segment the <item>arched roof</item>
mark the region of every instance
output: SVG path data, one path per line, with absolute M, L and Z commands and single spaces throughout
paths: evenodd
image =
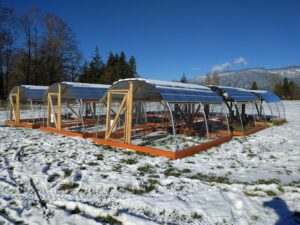
M 209 87 L 218 94 L 223 95 L 223 97 L 227 100 L 241 102 L 251 101 L 255 101 L 259 100 L 259 97 L 253 93 L 248 90 L 241 88 L 229 87 L 221 86 L 217 86 L 211 85 L 207 87 Z
M 281 101 L 280 97 L 275 94 L 272 92 L 261 90 L 251 90 L 252 92 L 256 94 L 263 100 L 268 103 L 275 102 L 279 102 Z
M 48 90 L 48 93 L 57 93 L 58 91 L 58 85 L 60 84 L 61 85 L 61 89 L 62 99 L 71 99 L 96 100 L 103 98 L 103 97 L 110 86 L 111 85 L 95 84 L 82 83 L 70 82 L 60 82 L 62 83 L 56 83 L 50 86 Z
M 134 100 L 151 101 L 165 101 L 173 103 L 197 103 L 201 102 L 206 103 L 222 103 L 223 99 L 215 93 L 208 88 L 204 86 L 200 85 L 190 84 L 175 82 L 163 81 L 147 79 L 137 78 L 132 78 L 128 79 L 123 79 L 116 82 L 110 87 L 110 90 L 120 90 L 129 89 L 130 81 L 133 82 L 134 90 Z
M 20 100 L 40 100 L 44 99 L 44 95 L 48 88 L 48 86 L 43 86 L 25 85 L 19 85 L 21 86 L 16 86 L 11 89 L 10 94 L 17 94 L 19 87 L 20 93 Z

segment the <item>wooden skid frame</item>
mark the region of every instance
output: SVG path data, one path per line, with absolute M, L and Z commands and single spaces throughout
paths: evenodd
M 39 124 L 25 123 L 19 122 L 19 123 L 15 121 L 7 120 L 9 121 L 5 121 L 4 124 L 12 126 L 21 127 L 35 129 L 39 129 L 41 125 Z
M 178 159 L 186 157 L 206 150 L 210 148 L 221 144 L 230 140 L 232 136 L 224 136 L 215 140 L 195 146 L 187 148 L 177 152 L 172 152 L 165 150 L 158 149 L 149 147 L 133 145 L 134 144 L 122 143 L 117 141 L 107 140 L 99 138 L 93 138 L 93 142 L 96 144 L 108 145 L 110 146 L 117 147 L 123 149 L 127 149 L 136 151 L 150 154 L 159 156 L 163 156 L 172 159 Z
M 59 134 L 66 136 L 76 137 L 87 138 L 92 138 L 96 137 L 96 132 L 88 133 L 83 133 L 71 131 L 63 130 L 55 129 L 57 128 L 47 127 L 41 126 L 39 129 L 43 131 Z
M 268 127 L 269 127 L 269 125 L 265 123 L 260 123 L 259 125 L 251 129 L 244 131 L 231 131 L 231 135 L 234 136 L 245 136 L 255 133 L 264 129 Z M 228 132 L 227 130 L 219 130 L 218 132 L 221 134 Z
M 232 131 L 232 136 L 245 136 L 255 133 L 268 127 L 270 127 L 266 124 L 264 125 L 260 125 L 254 128 L 244 131 Z

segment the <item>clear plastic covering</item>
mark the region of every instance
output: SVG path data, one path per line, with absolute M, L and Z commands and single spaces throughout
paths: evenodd
M 45 101 L 44 97 L 48 87 L 46 86 L 21 85 L 20 85 L 15 87 L 11 89 L 9 98 L 8 99 L 8 106 L 7 115 L 6 119 L 8 120 L 15 121 L 20 123 L 35 124 L 43 124 L 44 120 L 45 120 L 44 116 L 45 108 Z M 17 107 L 17 106 L 19 106 L 19 112 Z M 19 98 L 19 102 L 17 101 Z
M 273 93 L 268 91 L 258 90 L 251 90 L 251 92 L 255 93 L 257 95 L 263 100 L 268 103 L 275 102 L 281 102 L 281 101 L 280 97 Z
M 134 86 L 134 100 L 155 101 L 166 101 L 170 103 L 197 103 L 201 102 L 212 103 L 222 103 L 223 101 L 222 97 L 212 91 L 208 88 L 204 86 L 200 85 L 188 84 L 176 82 L 161 81 L 145 79 L 132 78 L 130 79 L 126 79 L 120 80 L 114 83 L 111 89 L 116 90 L 123 90 L 129 88 L 129 81 L 133 82 Z
M 228 120 L 228 110 L 221 96 L 215 93 L 205 86 L 190 84 L 186 84 L 175 82 L 160 81 L 144 79 L 125 79 L 115 82 L 110 88 L 110 100 L 112 109 L 110 113 L 110 124 L 116 125 L 111 128 L 108 132 L 109 139 L 125 142 L 125 133 L 127 121 L 127 107 L 121 107 L 125 94 L 119 94 L 123 91 L 130 90 L 130 83 L 132 84 L 133 102 L 131 143 L 137 145 L 146 146 L 175 152 L 208 142 L 226 136 L 230 136 Z M 104 138 L 104 133 L 99 133 L 98 137 Z M 99 127 L 104 127 L 104 120 L 101 125 L 99 121 Z
M 25 85 L 21 85 L 19 86 L 15 86 L 10 92 L 10 94 L 16 94 L 18 93 L 18 89 L 19 87 L 20 95 L 20 100 L 43 100 L 46 92 L 48 88 L 48 86 L 43 86 Z
M 89 100 L 102 99 L 107 90 L 110 86 L 109 85 L 97 84 L 78 83 L 74 82 L 60 82 L 62 83 L 56 83 L 50 86 L 48 90 L 48 93 L 57 93 L 58 91 L 58 85 L 60 84 L 61 85 L 62 99 L 69 99 L 77 100 L 75 99 Z
M 259 99 L 259 97 L 253 93 L 248 90 L 240 88 L 229 87 L 221 86 L 209 86 L 212 90 L 218 93 L 223 96 L 226 100 L 239 102 L 258 101 Z

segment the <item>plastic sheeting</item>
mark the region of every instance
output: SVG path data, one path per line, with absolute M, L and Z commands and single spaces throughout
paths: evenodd
M 253 93 L 248 90 L 240 88 L 229 87 L 219 86 L 209 86 L 211 89 L 223 95 L 226 100 L 229 100 L 239 102 L 255 101 L 259 100 L 259 97 Z
M 268 91 L 258 90 L 252 90 L 252 92 L 258 95 L 263 100 L 268 103 L 275 102 L 281 102 L 281 101 L 280 97 L 273 93 Z
M 58 85 L 61 84 L 62 98 L 63 99 L 73 99 L 92 100 L 99 99 L 103 98 L 103 97 L 110 86 L 111 85 L 95 84 L 80 83 L 72 82 L 62 82 L 60 83 L 56 83 L 50 86 L 48 90 L 49 93 L 57 93 L 58 91 Z
M 48 87 L 49 86 L 43 86 L 25 85 L 21 85 L 13 88 L 10 93 L 13 94 L 17 94 L 17 90 L 19 86 L 20 90 L 20 100 L 43 100 L 44 98 L 45 92 L 47 91 Z
M 159 101 L 163 100 L 172 103 L 197 103 L 201 102 L 206 103 L 222 103 L 223 99 L 218 95 L 205 86 L 192 84 L 188 84 L 176 82 L 161 81 L 155 80 L 136 78 L 132 78 L 130 79 L 126 79 L 120 80 L 116 82 L 111 86 L 110 90 L 121 90 L 128 89 L 130 81 L 132 81 L 134 86 L 134 100 L 155 101 Z

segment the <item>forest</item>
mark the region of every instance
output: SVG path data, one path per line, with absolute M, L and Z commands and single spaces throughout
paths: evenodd
M 128 59 L 123 51 L 119 53 L 109 53 L 107 60 L 102 59 L 99 48 L 96 46 L 90 60 L 83 59 L 83 55 L 78 46 L 79 44 L 74 31 L 69 25 L 58 16 L 52 13 L 41 13 L 38 8 L 32 8 L 17 16 L 13 9 L 3 6 L 0 1 L 0 99 L 6 99 L 12 87 L 20 84 L 39 85 L 50 85 L 56 82 L 65 81 L 76 81 L 90 83 L 101 83 L 110 84 L 119 79 L 133 77 L 137 76 L 136 67 L 136 61 L 133 55 Z

